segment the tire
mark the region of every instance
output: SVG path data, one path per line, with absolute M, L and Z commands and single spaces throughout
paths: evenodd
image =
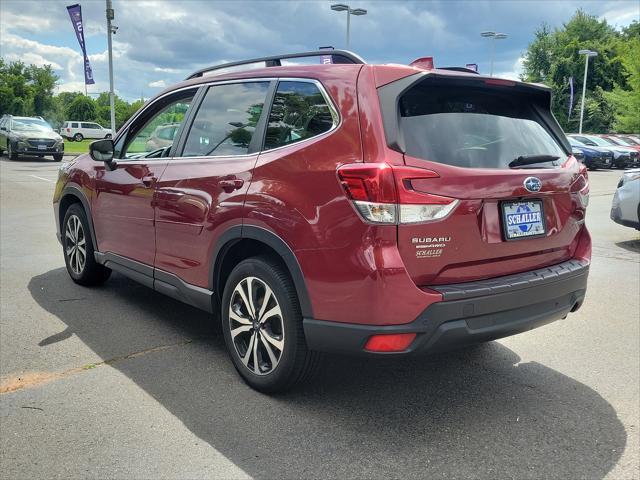
M 62 226 L 62 232 L 63 253 L 67 270 L 70 276 L 75 283 L 86 286 L 101 284 L 109 278 L 111 270 L 95 262 L 94 253 L 95 249 L 92 242 L 87 219 L 84 209 L 80 204 L 72 204 L 66 212 Z M 84 255 L 81 251 L 84 246 Z
M 80 133 L 76 133 L 73 137 L 74 141 L 79 142 L 81 142 L 84 138 L 82 134 Z
M 235 368 L 247 384 L 256 390 L 266 393 L 284 392 L 309 378 L 315 370 L 319 362 L 320 354 L 309 350 L 306 345 L 299 302 L 291 278 L 284 268 L 268 257 L 252 257 L 241 262 L 232 270 L 225 287 L 222 302 L 222 328 L 227 349 Z M 263 319 L 255 320 L 262 311 Z M 252 307 L 256 314 L 249 312 Z M 235 336 L 231 337 L 233 328 Z
M 53 155 L 54 161 L 59 162 L 63 159 L 63 154 L 55 154 Z
M 7 144 L 7 157 L 11 160 L 16 160 L 18 159 L 18 155 L 17 153 L 13 151 L 13 148 L 10 141 Z

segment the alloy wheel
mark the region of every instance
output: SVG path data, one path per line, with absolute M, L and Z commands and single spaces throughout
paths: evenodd
M 229 308 L 229 323 L 231 338 L 236 353 L 245 367 L 255 375 L 266 375 L 272 372 L 277 366 L 281 358 L 285 343 L 284 327 L 282 311 L 277 299 L 271 288 L 263 281 L 256 277 L 246 277 L 237 284 L 231 296 Z
M 75 215 L 71 215 L 68 219 L 65 231 L 65 250 L 68 260 L 69 265 L 74 274 L 79 275 L 83 272 L 86 262 L 86 239 L 83 227 L 79 217 Z

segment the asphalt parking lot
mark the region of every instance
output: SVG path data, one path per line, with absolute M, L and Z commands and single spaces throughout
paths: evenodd
M 51 200 L 59 163 L 34 158 L 13 161 L 0 157 L 0 268 L 0 477 L 5 478 L 463 478 L 597 478 L 626 479 L 639 478 L 640 320 L 640 236 L 635 230 L 616 225 L 609 218 L 610 203 L 621 171 L 590 172 L 591 200 L 588 216 L 594 247 L 588 294 L 583 309 L 564 320 L 528 333 L 459 352 L 427 358 L 377 361 L 337 357 L 326 358 L 317 379 L 299 391 L 271 398 L 253 391 L 240 381 L 207 314 L 153 292 L 115 273 L 103 287 L 90 289 L 75 285 L 66 275 L 61 249 L 56 240 Z

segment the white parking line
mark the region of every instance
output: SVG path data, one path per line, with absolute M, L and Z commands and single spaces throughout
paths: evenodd
M 39 179 L 50 183 L 54 183 L 54 181 L 53 179 L 49 179 L 35 175 L 28 175 L 31 177 Z

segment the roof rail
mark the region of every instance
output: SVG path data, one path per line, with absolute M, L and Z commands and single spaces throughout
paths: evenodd
M 225 63 L 204 68 L 193 73 L 186 78 L 186 80 L 201 77 L 206 73 L 221 69 L 250 64 L 264 62 L 266 67 L 281 66 L 281 60 L 296 58 L 327 56 L 331 56 L 333 64 L 365 64 L 366 62 L 360 57 L 352 52 L 344 50 L 330 50 L 321 50 L 296 53 L 272 56 L 262 57 L 240 61 Z

